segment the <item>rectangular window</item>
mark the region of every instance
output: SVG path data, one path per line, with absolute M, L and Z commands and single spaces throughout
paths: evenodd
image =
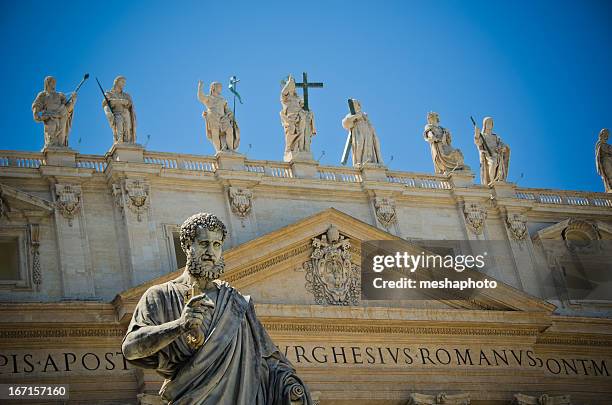
M 0 237 L 0 280 L 15 281 L 20 280 L 20 266 L 19 243 L 19 239 L 16 237 Z
M 179 232 L 176 231 L 172 233 L 175 255 L 177 265 L 177 269 L 179 269 L 183 268 L 186 264 L 186 256 L 183 250 L 182 250 L 180 241 Z

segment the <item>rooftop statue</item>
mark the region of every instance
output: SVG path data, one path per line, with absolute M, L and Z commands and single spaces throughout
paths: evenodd
M 212 143 L 217 154 L 222 151 L 230 152 L 234 152 L 238 149 L 240 141 L 240 131 L 232 110 L 230 109 L 226 100 L 221 94 L 222 88 L 222 84 L 218 82 L 211 82 L 208 96 L 203 92 L 203 81 L 198 81 L 198 85 L 197 96 L 199 101 L 208 108 L 202 114 L 206 124 L 206 136 Z
M 597 173 L 601 176 L 604 183 L 605 191 L 608 193 L 612 193 L 612 145 L 607 143 L 609 136 L 609 130 L 605 128 L 600 131 L 598 140 L 596 144 L 596 163 Z
M 125 143 L 132 144 L 136 143 L 136 118 L 135 111 L 131 96 L 123 90 L 126 84 L 126 78 L 122 76 L 117 76 L 114 80 L 112 89 L 108 91 L 104 92 L 104 99 L 102 104 L 105 114 L 112 129 L 115 143 Z
M 342 126 L 349 131 L 349 139 L 347 139 L 347 148 L 345 145 L 345 151 L 342 159 L 343 163 L 347 160 L 349 146 L 352 149 L 352 158 L 354 167 L 360 167 L 366 164 L 383 165 L 380 144 L 376 132 L 369 119 L 366 113 L 362 112 L 360 101 L 353 99 L 349 99 L 349 107 L 351 111 L 342 121 Z
M 499 136 L 493 132 L 493 118 L 489 117 L 484 117 L 482 130 L 474 124 L 474 140 L 479 151 L 481 172 L 480 176 L 482 184 L 489 186 L 496 182 L 505 182 L 507 178 L 509 167 L 510 149 L 508 145 L 504 144 Z
M 249 296 L 244 296 L 228 284 L 217 279 L 224 273 L 222 248 L 226 235 L 226 227 L 215 215 L 200 212 L 183 222 L 180 232 L 180 242 L 188 260 L 182 275 L 171 281 L 149 288 L 137 304 L 122 345 L 123 354 L 130 363 L 138 367 L 154 369 L 166 379 L 160 391 L 162 398 L 174 405 L 290 405 L 294 404 L 311 405 L 312 401 L 305 385 L 296 375 L 292 365 L 274 344 L 256 316 L 253 301 Z
M 311 160 L 311 145 L 312 137 L 316 134 L 316 130 L 314 120 L 314 113 L 305 106 L 305 101 L 297 94 L 295 79 L 290 75 L 285 83 L 281 91 L 281 99 L 282 108 L 280 115 L 285 134 L 285 144 L 284 161 L 288 162 L 300 154 L 308 156 Z
M 73 115 L 77 97 L 76 91 L 67 99 L 64 93 L 56 91 L 56 79 L 51 76 L 47 76 L 44 80 L 44 90 L 38 94 L 32 105 L 33 117 L 35 121 L 44 123 L 44 148 L 53 147 L 68 147 L 68 138 L 72 123 Z
M 432 157 L 436 174 L 446 174 L 454 171 L 468 169 L 464 162 L 464 158 L 462 152 L 458 149 L 454 149 L 451 144 L 451 134 L 449 130 L 439 125 L 439 115 L 435 112 L 429 112 L 427 115 L 427 124 L 424 129 L 423 136 L 426 141 L 430 144 Z

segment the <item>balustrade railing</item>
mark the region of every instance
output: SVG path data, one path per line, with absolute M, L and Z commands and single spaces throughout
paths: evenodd
M 42 153 L 30 152 L 6 151 L 0 151 L 0 167 L 7 167 L 30 168 L 37 168 L 44 164 L 44 159 Z
M 402 184 L 408 187 L 415 188 L 434 189 L 447 190 L 452 188 L 451 184 L 447 179 L 434 176 L 397 172 L 387 172 L 387 181 L 391 183 Z
M 556 190 L 534 189 L 518 189 L 515 196 L 520 199 L 529 200 L 544 204 L 559 205 L 585 206 L 604 207 L 612 207 L 612 195 L 608 197 L 601 193 Z
M 319 179 L 332 181 L 354 183 L 358 183 L 362 181 L 362 177 L 360 173 L 355 169 L 345 168 L 341 168 L 330 166 L 321 166 L 318 170 Z
M 107 162 L 103 156 L 93 155 L 77 155 L 76 164 L 78 168 L 82 168 L 93 169 L 97 172 L 104 172 L 107 166 Z
M 152 152 L 145 152 L 144 157 L 145 163 L 162 165 L 161 166 L 168 169 L 177 169 L 197 171 L 212 172 L 216 171 L 215 159 L 211 157 L 206 157 L 195 155 L 187 155 L 170 153 Z

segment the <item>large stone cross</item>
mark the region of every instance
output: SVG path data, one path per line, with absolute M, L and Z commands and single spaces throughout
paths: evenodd
M 305 111 L 309 111 L 308 96 L 308 88 L 321 88 L 323 87 L 323 83 L 319 82 L 315 83 L 309 83 L 307 80 L 307 73 L 303 71 L 303 82 L 301 83 L 296 83 L 296 87 L 300 87 L 303 89 L 304 107 Z

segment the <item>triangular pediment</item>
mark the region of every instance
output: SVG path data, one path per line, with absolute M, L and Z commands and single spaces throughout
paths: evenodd
M 582 228 L 584 235 L 595 240 L 599 239 L 604 240 L 612 240 L 612 226 L 602 221 L 581 220 L 581 219 L 568 218 L 555 224 L 551 225 L 540 230 L 534 235 L 532 239 L 537 240 L 556 240 L 560 241 L 564 239 L 563 232 L 570 227 L 575 228 Z
M 357 219 L 333 208 L 331 208 L 314 215 L 232 248 L 224 253 L 226 269 L 223 279 L 246 295 L 252 295 L 257 303 L 271 305 L 306 306 L 315 304 L 313 294 L 306 289 L 304 263 L 310 260 L 313 239 L 325 234 L 331 225 L 335 226 L 343 236 L 351 241 L 352 262 L 359 265 L 360 259 L 360 242 L 375 240 L 400 240 L 400 238 Z M 493 290 L 477 292 L 468 299 L 460 299 L 456 296 L 444 296 L 440 295 L 425 297 L 420 301 L 421 308 L 430 308 L 444 310 L 460 309 L 552 313 L 554 306 L 498 281 L 498 287 Z M 115 300 L 115 305 L 119 307 L 126 303 L 124 311 L 130 312 L 129 309 L 150 286 L 171 280 L 181 275 L 181 269 L 119 294 Z M 361 301 L 356 307 L 410 308 L 416 306 L 415 302 L 399 302 Z M 413 245 L 415 251 L 422 251 L 421 247 Z
M 3 215 L 9 217 L 17 215 L 21 215 L 28 216 L 33 215 L 37 216 L 44 215 L 50 215 L 53 211 L 53 203 L 49 201 L 5 184 L 0 184 L 0 197 L 2 200 L 2 205 Z

